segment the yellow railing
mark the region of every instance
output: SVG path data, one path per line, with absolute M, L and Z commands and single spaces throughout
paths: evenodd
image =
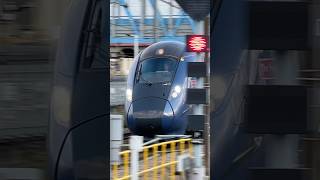
M 144 180 L 151 180 L 149 179 L 157 180 L 159 179 L 164 180 L 170 178 L 171 180 L 175 180 L 175 174 L 177 161 L 176 158 L 177 153 L 184 154 L 187 150 L 192 156 L 192 147 L 191 138 L 182 139 L 164 142 L 159 143 L 143 147 L 142 154 L 142 159 L 139 164 L 140 168 L 138 175 Z M 122 163 L 120 164 L 113 165 L 112 172 L 112 180 L 123 180 L 130 179 L 130 162 L 129 164 L 130 156 L 130 151 L 128 150 L 120 153 Z M 167 173 L 169 169 L 169 174 Z M 159 155 L 161 156 L 159 159 Z

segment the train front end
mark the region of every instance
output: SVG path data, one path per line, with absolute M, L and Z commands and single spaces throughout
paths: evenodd
M 189 107 L 185 104 L 185 98 L 187 82 L 186 71 L 186 62 L 182 61 L 185 54 L 185 44 L 178 42 L 167 41 L 156 43 L 148 47 L 136 57 L 129 74 L 128 78 L 126 94 L 126 115 L 128 126 L 133 134 L 149 137 L 160 134 L 184 134 L 187 125 L 186 116 Z

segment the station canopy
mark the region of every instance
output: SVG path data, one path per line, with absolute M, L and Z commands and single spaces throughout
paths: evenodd
M 193 19 L 197 21 L 200 21 L 204 19 L 210 12 L 210 0 L 176 0 L 177 2 L 186 13 Z

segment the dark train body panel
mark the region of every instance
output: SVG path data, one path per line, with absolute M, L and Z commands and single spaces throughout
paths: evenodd
M 187 126 L 187 117 L 190 107 L 185 103 L 186 99 L 186 90 L 188 85 L 187 68 L 187 63 L 196 61 L 196 55 L 193 53 L 189 53 L 185 52 L 185 46 L 183 43 L 171 41 L 165 41 L 163 42 L 156 43 L 143 50 L 135 60 L 129 74 L 127 85 L 126 107 L 125 105 L 128 126 L 133 133 L 136 134 L 151 137 L 158 134 L 184 134 Z
M 220 7 L 219 11 L 211 21 L 212 28 L 211 31 L 211 80 L 211 96 L 210 101 L 215 103 L 211 108 L 210 117 L 211 129 L 210 133 L 211 139 L 210 153 L 211 161 L 211 179 L 216 180 L 245 180 L 249 179 L 249 173 L 248 168 L 263 166 L 263 142 L 261 146 L 256 146 L 255 136 L 246 133 L 245 125 L 244 112 L 246 85 L 255 83 L 258 71 L 256 62 L 250 57 L 252 52 L 248 48 L 248 1 L 224 0 Z M 248 151 L 254 146 L 254 150 Z
M 106 130 L 108 117 L 107 108 L 108 101 L 106 97 L 109 89 L 106 84 L 108 77 L 108 68 L 107 64 L 108 54 L 107 41 L 109 37 L 107 29 L 109 11 L 107 1 L 101 0 L 76 0 L 71 2 L 71 6 L 68 10 L 59 45 L 55 65 L 55 70 L 52 97 L 51 99 L 49 139 L 49 175 L 51 179 L 58 180 L 95 179 L 108 179 L 107 171 L 105 169 L 105 161 L 108 161 L 106 149 L 109 149 L 107 141 L 109 135 Z

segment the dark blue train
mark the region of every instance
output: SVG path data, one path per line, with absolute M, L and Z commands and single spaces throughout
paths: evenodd
M 136 134 L 150 137 L 159 134 L 184 134 L 187 126 L 187 122 L 186 117 L 189 111 L 190 107 L 185 103 L 186 99 L 186 90 L 188 86 L 187 67 L 188 62 L 196 62 L 196 54 L 185 52 L 185 46 L 183 43 L 171 41 L 164 41 L 152 45 L 143 50 L 135 59 L 129 74 L 127 82 L 126 99 L 126 103 L 125 107 L 128 126 L 133 133 Z

